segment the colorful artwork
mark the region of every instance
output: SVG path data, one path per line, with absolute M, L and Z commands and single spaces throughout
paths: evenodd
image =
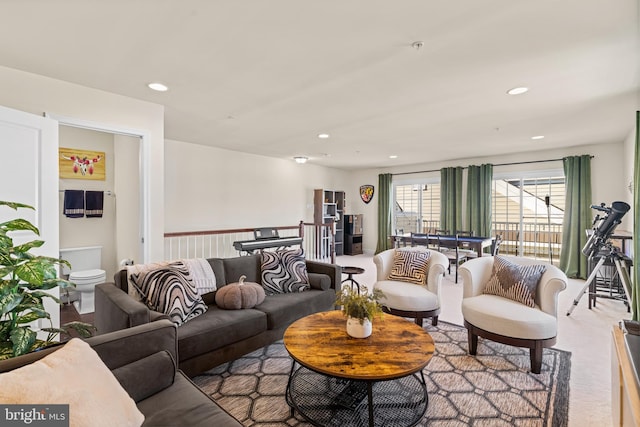
M 374 195 L 374 186 L 372 185 L 363 185 L 361 186 L 360 187 L 360 196 L 364 203 L 368 204 L 372 199 Z
M 101 180 L 105 180 L 106 176 L 105 171 L 105 152 L 91 151 L 59 147 L 59 177 L 63 179 L 78 179 Z

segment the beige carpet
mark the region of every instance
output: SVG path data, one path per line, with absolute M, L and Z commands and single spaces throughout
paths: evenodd
M 434 357 L 423 371 L 429 398 L 426 412 L 417 425 L 426 427 L 468 425 L 505 427 L 514 426 L 566 427 L 569 393 L 570 354 L 559 350 L 544 350 L 542 374 L 529 373 L 529 351 L 487 341 L 480 341 L 477 356 L 467 355 L 466 328 L 442 322 L 436 327 L 427 324 L 425 328 L 432 336 L 436 344 Z M 292 417 L 284 396 L 292 362 L 282 343 L 278 342 L 232 362 L 218 366 L 193 380 L 218 403 L 246 426 L 306 426 L 308 422 L 298 413 Z M 354 410 L 346 410 L 339 405 L 318 409 L 318 402 L 333 403 L 345 384 L 306 372 L 301 387 L 299 400 L 307 403 L 307 409 L 321 426 L 366 425 L 368 418 L 366 399 L 361 400 Z M 414 401 L 421 413 L 425 407 L 419 403 L 421 394 L 418 390 L 406 391 L 410 384 L 400 386 L 386 381 L 374 384 L 374 402 L 383 402 L 390 406 L 375 413 L 375 425 L 384 427 L 410 424 L 414 411 L 406 405 L 397 408 L 392 404 L 406 399 Z M 397 396 L 406 392 L 406 397 Z

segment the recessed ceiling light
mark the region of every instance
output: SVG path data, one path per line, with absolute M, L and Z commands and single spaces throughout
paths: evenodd
M 532 140 L 540 140 L 545 138 L 545 136 L 543 135 L 539 135 L 531 137 Z
M 391 159 L 395 159 L 399 157 L 396 155 L 390 155 L 389 158 Z
M 508 94 L 511 95 L 517 95 L 526 93 L 529 89 L 526 87 L 516 87 L 507 91 Z
M 296 163 L 303 164 L 307 162 L 308 158 L 309 157 L 301 156 L 295 156 L 297 157 L 293 157 L 296 162 Z
M 153 82 L 155 83 L 149 83 L 148 86 L 151 89 L 156 91 L 163 92 L 168 90 L 168 87 L 165 85 L 161 83 Z
M 327 133 L 320 133 L 319 135 L 318 133 L 318 138 L 323 139 L 327 139 L 331 136 Z

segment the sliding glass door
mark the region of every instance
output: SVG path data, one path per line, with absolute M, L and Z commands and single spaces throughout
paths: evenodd
M 494 177 L 492 190 L 493 218 L 492 218 L 494 234 L 502 234 L 503 242 L 500 248 L 502 254 L 520 255 L 554 262 L 558 262 L 561 248 L 562 236 L 562 224 L 564 212 L 565 181 L 562 171 L 546 171 L 534 173 L 512 173 Z
M 418 183 L 400 184 L 394 185 L 394 211 L 393 226 L 394 232 L 402 232 L 406 233 L 415 232 L 434 233 L 439 226 L 440 210 L 440 183 L 431 181 Z

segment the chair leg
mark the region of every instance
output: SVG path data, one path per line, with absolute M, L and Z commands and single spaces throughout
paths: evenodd
M 474 355 L 476 355 L 477 350 L 478 336 L 474 334 L 468 328 L 468 340 L 469 354 Z
M 415 319 L 415 324 L 421 327 L 423 326 L 423 318 L 419 316 L 416 316 Z
M 530 353 L 531 371 L 536 374 L 540 374 L 541 370 L 542 363 L 543 347 L 541 341 L 536 341 L 534 348 L 530 348 Z
M 437 315 L 432 317 L 432 326 L 437 326 L 438 322 L 438 317 Z

